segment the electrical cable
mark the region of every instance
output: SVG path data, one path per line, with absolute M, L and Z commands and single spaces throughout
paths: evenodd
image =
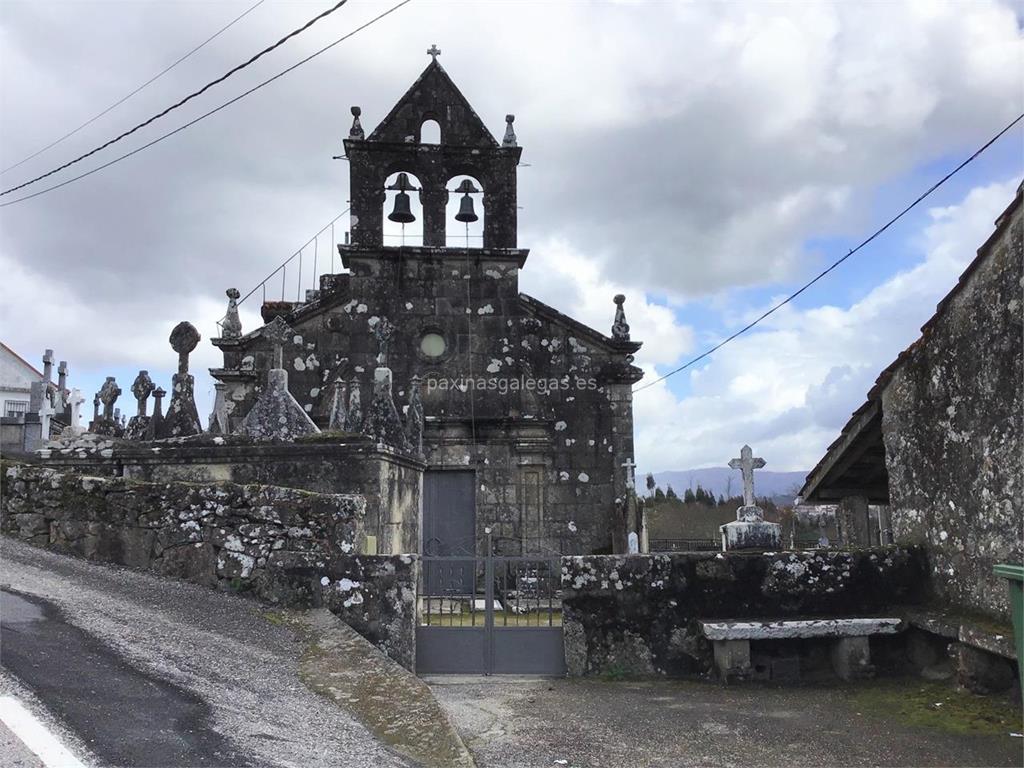
M 0 197 L 28 186 L 59 172 L 93 155 L 156 121 L 182 106 L 233 75 L 251 65 L 264 56 L 306 30 L 347 3 L 349 0 L 340 0 L 333 7 L 321 13 L 241 64 L 234 67 L 223 75 L 210 82 L 167 108 L 103 144 L 62 165 L 21 184 L 0 192 Z
M 929 196 L 957 173 L 973 161 L 1024 118 L 1023 112 L 970 156 L 918 197 L 884 225 L 793 293 L 751 322 L 722 341 L 679 367 L 660 377 L 633 390 L 633 394 L 653 386 L 686 369 L 712 354 L 736 338 L 750 330 L 779 309 L 789 303 L 883 233 Z
M 16 168 L 69 138 L 102 117 L 163 76 L 211 42 L 266 1 L 258 0 L 257 2 L 211 36 L 179 58 L 171 64 L 99 113 L 72 130 L 28 156 L 8 167 L 0 170 L 0 175 Z

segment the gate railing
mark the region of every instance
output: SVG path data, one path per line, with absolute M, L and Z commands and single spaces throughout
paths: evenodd
M 418 585 L 420 626 L 433 626 L 496 629 L 512 629 L 524 627 L 560 627 L 562 620 L 560 558 L 547 556 L 437 556 L 425 555 L 421 557 L 420 581 Z

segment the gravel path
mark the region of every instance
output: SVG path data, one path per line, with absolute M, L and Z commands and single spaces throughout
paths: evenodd
M 299 679 L 299 660 L 304 646 L 294 630 L 268 621 L 264 606 L 249 600 L 123 568 L 90 563 L 55 554 L 4 538 L 0 542 L 0 586 L 44 598 L 54 604 L 68 621 L 97 638 L 133 666 L 195 693 L 210 706 L 213 728 L 256 765 L 289 767 L 312 766 L 400 766 L 410 764 L 376 740 L 369 731 L 337 706 L 311 692 Z
M 598 680 L 436 676 L 427 679 L 436 696 L 449 711 L 480 768 L 535 768 L 542 766 L 573 768 L 678 768 L 685 766 L 993 766 L 1020 766 L 1024 740 L 1010 735 L 1012 726 L 997 734 L 960 734 L 937 728 L 914 727 L 886 714 L 871 712 L 859 704 L 865 691 L 874 690 L 900 695 L 902 681 L 865 681 L 853 686 L 729 686 L 693 681 L 613 682 Z

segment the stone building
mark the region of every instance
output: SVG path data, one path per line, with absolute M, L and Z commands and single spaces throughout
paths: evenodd
M 1022 524 L 1024 517 L 1024 303 L 1022 186 L 995 224 L 996 228 L 922 330 L 922 335 L 881 373 L 866 399 L 810 474 L 800 495 L 809 503 L 840 502 L 839 520 L 848 543 L 861 545 L 870 533 L 869 504 L 889 505 L 879 524 L 899 544 L 921 544 L 928 556 L 933 596 L 944 604 L 969 612 L 980 611 L 1005 619 L 1010 611 L 1005 581 L 992 575 L 994 564 L 1023 561 Z
M 0 450 L 5 455 L 19 454 L 33 451 L 50 438 L 58 435 L 66 428 L 79 426 L 78 409 L 83 400 L 79 392 L 68 388 L 68 369 L 66 361 L 60 361 L 56 369 L 57 381 L 53 381 L 54 371 L 54 350 L 46 350 L 42 357 L 43 371 L 40 371 L 6 345 L 0 342 L 0 402 L 3 410 L 0 414 Z
M 377 365 L 391 368 L 398 410 L 422 407 L 425 417 L 421 448 L 425 466 L 420 550 L 428 554 L 478 553 L 487 534 L 500 552 L 602 553 L 625 548 L 627 469 L 633 458 L 632 386 L 643 374 L 631 362 L 641 343 L 631 340 L 620 296 L 609 302 L 610 334 L 601 333 L 520 292 L 517 279 L 530 251 L 518 247 L 516 174 L 521 154 L 509 114 L 502 141 L 495 139 L 435 57 L 374 131 L 364 134 L 358 106 L 344 148 L 350 171 L 351 233 L 339 250 L 346 273 L 321 276 L 319 289 L 307 293 L 305 302 L 265 302 L 261 312 L 266 326 L 243 334 L 234 313 L 213 343 L 223 352 L 224 365 L 210 372 L 218 382 L 225 431 L 237 431 L 265 385 L 275 349 L 266 328 L 280 316 L 295 333 L 284 345 L 283 357 L 292 396 L 322 431 L 353 425 L 331 419 L 339 403 L 351 410 L 354 389 L 368 401 Z M 422 244 L 385 244 L 385 221 L 413 224 L 412 196 L 417 196 L 422 217 Z M 466 247 L 470 237 L 450 230 L 471 223 L 481 231 L 482 242 Z M 440 126 L 440 142 L 427 144 L 420 133 L 427 122 Z

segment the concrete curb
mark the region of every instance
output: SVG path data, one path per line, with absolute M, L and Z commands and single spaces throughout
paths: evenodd
M 426 684 L 387 656 L 326 609 L 292 613 L 288 616 L 309 643 L 300 661 L 300 677 L 311 690 L 333 701 L 354 716 L 384 744 L 421 765 L 474 768 L 475 762 L 446 712 Z

